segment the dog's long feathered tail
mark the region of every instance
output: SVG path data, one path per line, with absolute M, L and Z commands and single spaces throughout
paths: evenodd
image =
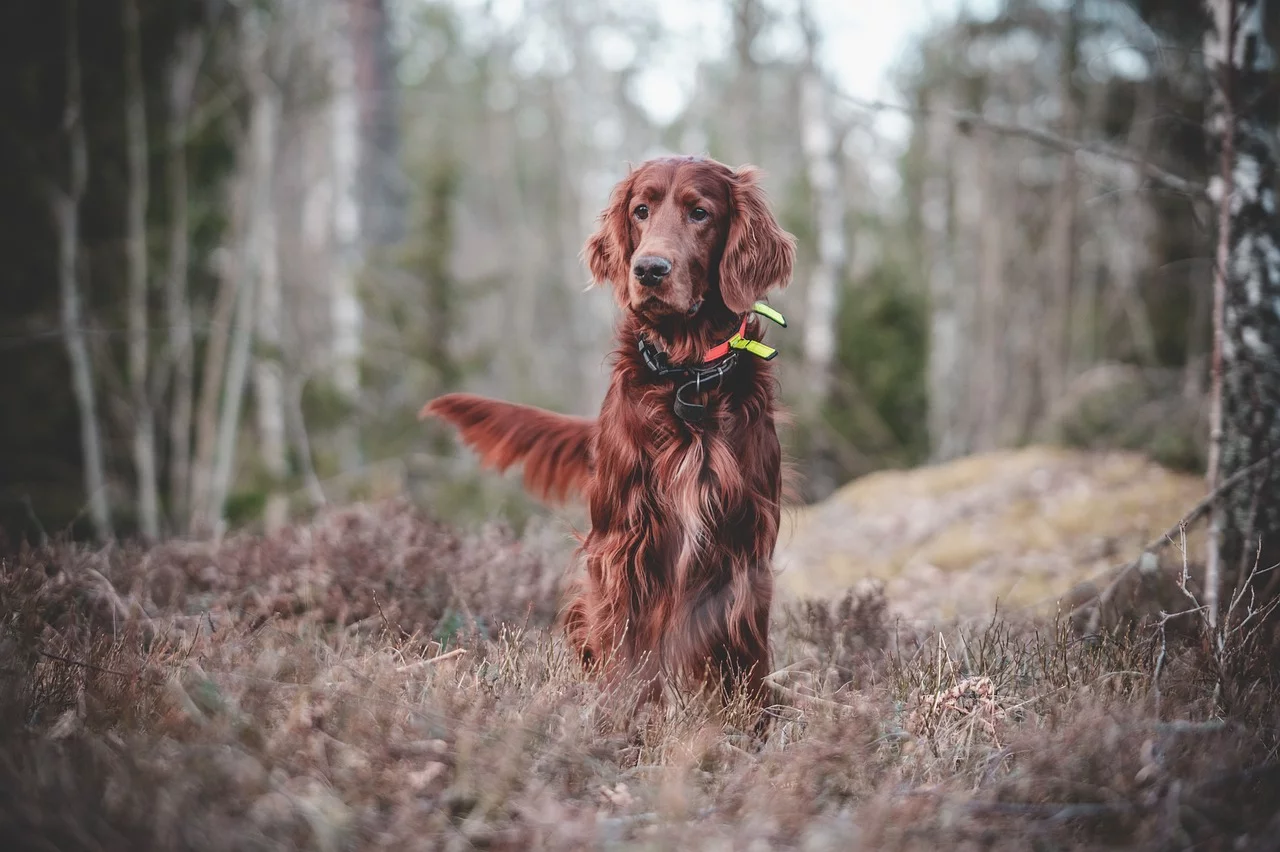
M 499 401 L 471 394 L 453 393 L 431 400 L 419 413 L 420 418 L 432 416 L 445 420 L 457 428 L 463 441 L 479 454 L 483 464 L 499 471 L 523 463 L 523 486 L 534 496 L 549 502 L 561 502 L 582 495 L 592 472 L 592 444 L 596 426 L 596 420 L 564 415 L 529 406 Z

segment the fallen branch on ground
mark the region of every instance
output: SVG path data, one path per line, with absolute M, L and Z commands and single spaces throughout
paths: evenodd
M 1165 531 L 1145 545 L 1137 557 L 1122 567 L 1106 587 L 1094 597 L 1075 607 L 1068 616 L 1072 618 L 1092 607 L 1087 633 L 1094 634 L 1099 631 L 1102 608 L 1110 601 L 1119 585 L 1130 573 L 1149 561 L 1163 548 L 1174 541 L 1174 537 L 1206 515 L 1218 498 L 1246 480 L 1263 467 L 1280 457 L 1280 448 L 1237 472 L 1222 482 L 1180 519 Z
M 414 669 L 420 666 L 432 665 L 447 660 L 456 658 L 466 653 L 466 648 L 458 648 L 451 651 L 429 658 L 423 659 L 398 667 L 397 672 L 403 673 Z

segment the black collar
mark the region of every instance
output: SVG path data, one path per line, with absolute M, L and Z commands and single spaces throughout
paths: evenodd
M 745 351 L 765 361 L 771 360 L 778 353 L 773 348 L 746 337 L 747 324 L 752 314 L 758 314 L 785 328 L 787 324 L 784 317 L 765 303 L 756 302 L 750 311 L 741 317 L 738 329 L 732 337 L 707 351 L 701 364 L 691 367 L 670 365 L 667 353 L 660 351 L 642 332 L 638 340 L 639 351 L 648 369 L 660 378 L 670 378 L 678 383 L 673 404 L 674 413 L 686 422 L 700 422 L 708 414 L 706 405 L 685 400 L 684 395 L 691 387 L 694 393 L 718 388 L 737 363 L 741 352 Z
M 685 399 L 684 395 L 691 390 L 695 393 L 719 387 L 738 361 L 739 351 L 733 350 L 712 362 L 692 367 L 670 365 L 667 353 L 660 351 L 643 333 L 638 340 L 639 351 L 646 365 L 658 378 L 669 378 L 678 383 L 673 403 L 673 411 L 681 419 L 687 422 L 699 422 L 706 418 L 707 405 Z

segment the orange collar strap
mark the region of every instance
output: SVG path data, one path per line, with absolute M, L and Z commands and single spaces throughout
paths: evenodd
M 743 316 L 741 323 L 736 333 L 730 338 L 715 346 L 708 349 L 704 355 L 704 363 L 710 363 L 726 355 L 731 351 L 732 343 L 736 340 L 744 338 L 750 314 Z
M 745 337 L 747 325 L 752 313 L 758 314 L 785 328 L 787 324 L 785 318 L 778 312 L 764 303 L 756 302 L 751 311 L 744 315 L 738 330 L 731 338 L 707 350 L 704 356 L 704 363 L 710 363 L 725 356 L 734 350 L 744 350 L 764 360 L 770 360 L 777 355 L 777 351 L 759 341 L 751 340 Z

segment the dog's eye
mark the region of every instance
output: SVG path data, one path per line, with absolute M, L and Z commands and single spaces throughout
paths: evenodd
M 644 220 L 648 218 L 649 213 L 649 209 L 647 205 L 639 205 L 634 211 L 634 216 L 639 220 Z
M 707 210 L 698 206 L 692 210 L 690 214 L 691 219 L 696 222 L 702 222 L 708 218 L 709 214 Z

